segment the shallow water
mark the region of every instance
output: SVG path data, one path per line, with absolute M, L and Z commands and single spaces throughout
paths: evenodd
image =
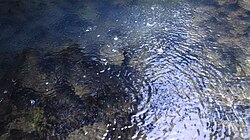
M 250 49 L 250 12 L 246 2 L 243 7 L 241 2 L 236 3 L 229 0 L 225 3 L 220 1 L 192 0 L 159 0 L 155 1 L 143 0 L 66 1 L 45 1 L 38 2 L 30 0 L 25 2 L 21 1 L 4 1 L 0 3 L 1 10 L 0 27 L 2 31 L 0 38 L 1 49 L 0 72 L 0 91 L 1 123 L 0 131 L 1 139 L 147 139 L 250 139 Z

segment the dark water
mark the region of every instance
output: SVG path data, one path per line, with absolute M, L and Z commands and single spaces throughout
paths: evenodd
M 70 139 L 74 140 L 97 139 L 188 139 L 250 139 L 250 13 L 250 3 L 246 0 L 240 0 L 236 2 L 232 0 L 223 1 L 217 0 L 210 1 L 206 0 L 112 0 L 63 0 L 41 1 L 29 0 L 25 1 L 15 0 L 6 1 L 0 0 L 0 48 L 0 139 Z

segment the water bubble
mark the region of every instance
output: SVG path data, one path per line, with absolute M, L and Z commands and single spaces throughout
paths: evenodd
M 87 135 L 88 133 L 89 132 L 85 131 L 84 135 Z
M 86 28 L 88 29 L 85 30 L 85 32 L 89 32 L 93 30 L 94 29 L 90 26 Z
M 105 138 L 106 137 L 108 133 L 106 133 L 102 136 Z
M 35 104 L 35 100 L 31 99 L 30 101 L 31 105 L 34 105 Z
M 104 58 L 101 58 L 101 61 L 105 61 L 104 62 L 108 60 Z
M 117 35 L 115 38 L 114 36 L 114 40 L 117 41 L 118 39 Z
M 117 50 L 113 49 L 112 48 L 112 52 L 119 52 Z

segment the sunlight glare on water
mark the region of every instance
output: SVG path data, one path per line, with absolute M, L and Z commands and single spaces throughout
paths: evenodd
M 235 103 L 239 102 L 234 100 L 235 96 L 243 96 L 247 89 L 243 89 L 240 93 L 234 93 L 235 85 L 228 84 L 230 75 L 222 72 L 223 64 L 218 58 L 210 58 L 209 53 L 214 53 L 206 40 L 206 34 L 197 26 L 192 23 L 190 19 L 194 18 L 194 14 L 190 5 L 184 5 L 174 8 L 165 9 L 160 5 L 154 5 L 149 9 L 142 8 L 141 19 L 147 23 L 133 30 L 134 33 L 142 34 L 139 48 L 134 48 L 137 55 L 132 61 L 135 66 L 143 72 L 143 79 L 141 83 L 144 87 L 139 87 L 141 100 L 138 113 L 132 117 L 134 124 L 139 127 L 133 138 L 162 139 L 200 139 L 223 138 L 236 138 L 238 137 L 247 138 L 249 131 L 248 125 L 246 118 L 242 118 L 241 110 L 237 110 Z

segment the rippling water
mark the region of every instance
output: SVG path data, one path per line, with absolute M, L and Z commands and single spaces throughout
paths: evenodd
M 9 15 L 1 17 L 0 28 L 4 30 L 0 37 L 1 50 L 1 75 L 0 90 L 1 120 L 0 134 L 2 139 L 40 138 L 55 139 L 197 139 L 248 139 L 250 135 L 250 111 L 249 107 L 250 73 L 250 31 L 250 15 L 248 10 L 230 1 L 226 3 L 216 3 L 216 1 L 166 0 L 149 1 L 138 0 L 124 1 L 120 0 L 100 1 L 61 1 L 36 3 L 32 2 L 0 3 L 8 7 L 0 13 Z

